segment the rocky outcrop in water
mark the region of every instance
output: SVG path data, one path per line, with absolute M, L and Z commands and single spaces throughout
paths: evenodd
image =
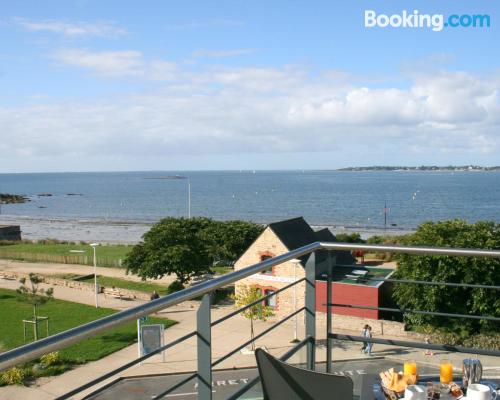
M 24 196 L 20 195 L 3 193 L 0 193 L 0 203 L 6 204 L 10 204 L 23 203 L 30 201 L 30 199 Z

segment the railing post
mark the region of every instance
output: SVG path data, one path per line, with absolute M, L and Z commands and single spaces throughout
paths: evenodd
M 210 294 L 205 294 L 202 298 L 202 300 L 197 312 L 197 357 L 198 367 L 197 372 L 198 388 L 198 399 L 207 400 L 212 400 L 212 376 L 211 365 L 212 361 L 211 350 L 211 312 L 210 314 L 211 299 Z
M 314 371 L 315 367 L 316 323 L 315 317 L 316 311 L 316 288 L 315 284 L 316 274 L 316 251 L 310 254 L 306 264 L 305 272 L 306 276 L 305 301 L 305 334 L 311 338 L 307 345 L 307 368 Z
M 332 256 L 331 252 L 329 250 L 327 253 L 327 282 L 326 286 L 327 294 L 327 305 L 326 312 L 327 310 L 326 342 L 326 352 L 327 350 L 326 359 L 326 369 L 327 373 L 331 373 L 332 361 L 332 356 L 333 342 L 329 335 L 332 331 L 332 283 L 333 267 L 336 262 L 336 255 Z

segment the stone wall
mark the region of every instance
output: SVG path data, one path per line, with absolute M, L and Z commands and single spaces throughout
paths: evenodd
M 19 225 L 9 225 L 11 226 L 4 225 L 0 225 L 0 240 L 13 241 L 20 241 L 21 239 L 21 230 Z
M 374 337 L 384 335 L 424 341 L 425 335 L 414 332 L 405 331 L 405 324 L 401 322 L 383 320 L 379 320 L 366 318 L 333 314 L 332 325 L 334 332 L 338 330 L 347 330 L 361 333 L 366 323 L 372 327 L 372 333 Z M 326 326 L 326 313 L 320 312 L 316 312 L 316 322 L 322 326 Z
M 76 280 L 71 280 L 47 276 L 41 276 L 46 284 L 56 286 L 67 287 L 73 289 L 94 292 L 94 282 L 83 282 Z M 116 288 L 112 291 L 124 298 L 142 300 L 150 300 L 150 294 L 138 291 L 120 288 Z M 24 277 L 28 279 L 28 274 L 26 274 L 10 271 L 1 271 L 0 275 L 8 279 L 18 280 Z M 100 293 L 108 294 L 111 288 L 100 286 Z

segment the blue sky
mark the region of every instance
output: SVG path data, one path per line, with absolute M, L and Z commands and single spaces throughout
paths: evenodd
M 500 164 L 499 54 L 498 3 L 491 1 L 323 1 L 148 1 L 144 2 L 76 0 L 5 2 L 0 19 L 0 152 L 0 167 L 4 172 L 177 169 L 322 169 L 355 165 Z M 390 15 L 417 9 L 422 14 L 489 14 L 492 22 L 490 28 L 455 28 L 437 32 L 422 28 L 364 28 L 364 10 Z

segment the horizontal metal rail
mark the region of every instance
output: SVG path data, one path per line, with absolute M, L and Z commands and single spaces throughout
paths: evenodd
M 361 336 L 359 336 L 331 333 L 327 336 L 332 339 L 347 341 L 362 342 L 366 342 L 378 344 L 391 345 L 400 347 L 419 348 L 421 349 L 438 350 L 453 352 L 492 356 L 500 357 L 500 350 L 492 350 L 475 348 L 471 348 L 460 346 L 444 345 L 409 341 L 405 341 L 390 339 L 368 338 Z
M 151 398 L 153 400 L 157 400 L 161 399 L 167 395 L 198 376 L 199 375 L 195 372 L 182 380 L 171 387 L 170 387 L 159 394 Z
M 313 339 L 309 336 L 308 336 L 291 349 L 289 350 L 279 358 L 282 361 L 286 361 L 295 354 L 303 347 Z M 260 378 L 259 375 L 251 380 L 235 393 L 226 400 L 235 400 L 248 391 L 252 387 L 259 382 Z
M 321 242 L 318 243 L 320 248 L 326 250 L 345 250 L 350 251 L 354 250 L 381 251 L 393 253 L 400 253 L 427 256 L 435 255 L 458 256 L 477 257 L 500 258 L 500 250 L 483 250 L 459 248 L 438 247 L 422 246 L 410 246 L 388 245 L 376 245 L 347 243 L 341 243 Z
M 67 399 L 74 395 L 95 385 L 137 364 L 146 360 L 151 357 L 164 351 L 192 337 L 196 336 L 197 332 L 194 331 L 165 345 L 145 355 L 131 361 L 79 387 L 57 398 L 56 400 L 62 400 Z M 237 315 L 255 305 L 262 302 L 271 297 L 294 286 L 305 280 L 305 277 L 282 288 L 271 294 L 264 296 L 253 302 L 241 308 L 236 310 L 225 316 L 215 321 L 211 325 L 212 327 L 228 319 Z M 282 323 L 279 323 L 274 326 L 265 333 L 270 331 Z M 250 343 L 246 343 L 236 350 L 239 350 Z M 163 396 L 169 393 L 162 393 Z M 259 338 L 258 337 L 253 339 L 255 340 Z
M 379 251 L 424 255 L 437 255 L 460 256 L 485 257 L 500 258 L 500 251 L 494 250 L 483 250 L 425 247 L 356 244 L 350 243 L 337 243 L 315 242 L 284 254 L 261 262 L 240 270 L 222 276 L 216 279 L 202 283 L 139 306 L 128 309 L 40 340 L 0 354 L 0 371 L 15 365 L 29 361 L 49 352 L 55 351 L 120 325 L 154 313 L 182 302 L 198 297 L 275 266 L 318 250 L 356 250 Z
M 241 345 L 229 352 L 212 363 L 212 367 L 216 366 L 242 349 L 258 339 L 262 337 L 293 317 L 306 309 L 307 308 L 303 307 L 298 309 L 292 313 L 281 319 L 276 323 L 270 327 L 254 337 L 254 338 L 247 341 Z
M 426 281 L 420 281 L 414 280 L 402 279 L 386 278 L 388 279 L 380 278 L 359 278 L 358 281 L 362 282 L 367 281 L 388 282 L 402 284 L 418 284 L 422 285 L 443 286 L 451 287 L 472 288 L 483 289 L 500 290 L 500 286 L 494 285 L 471 284 L 461 283 L 446 282 Z
M 374 310 L 390 312 L 398 313 L 405 314 L 403 313 L 435 316 L 457 318 L 472 319 L 481 320 L 496 321 L 500 321 L 500 317 L 486 316 L 481 316 L 465 314 L 448 313 L 429 311 L 419 310 L 403 309 L 383 307 L 342 304 L 333 303 L 329 306 L 335 307 L 350 308 L 355 309 Z
M 212 327 L 229 319 L 262 302 L 292 287 L 301 282 L 306 281 L 306 279 L 302 278 L 282 288 L 262 297 L 255 301 L 241 308 L 234 311 L 227 315 L 226 315 L 211 323 Z
M 197 331 L 193 331 L 151 352 L 145 355 L 131 361 L 88 382 L 78 387 L 63 395 L 56 398 L 55 400 L 62 400 L 67 399 L 78 393 L 91 387 L 131 367 L 148 359 L 149 358 L 181 343 L 184 341 L 196 336 Z

